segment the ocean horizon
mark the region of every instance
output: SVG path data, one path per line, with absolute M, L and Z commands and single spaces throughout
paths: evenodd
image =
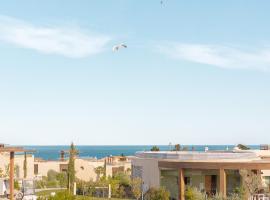
M 88 158 L 95 158 L 99 159 L 104 157 L 121 155 L 130 156 L 134 155 L 137 151 L 149 151 L 153 145 L 75 145 L 79 152 L 79 157 Z M 63 149 L 64 151 L 69 150 L 70 145 L 23 145 L 24 148 L 34 150 L 33 154 L 36 158 L 40 158 L 44 160 L 56 160 L 60 158 L 60 153 Z M 181 145 L 181 147 L 186 147 L 191 151 L 193 147 L 197 151 L 204 151 L 206 146 L 210 150 L 232 150 L 236 145 Z M 173 145 L 157 145 L 161 151 L 171 150 L 173 149 Z M 259 149 L 260 145 L 247 145 L 252 149 Z

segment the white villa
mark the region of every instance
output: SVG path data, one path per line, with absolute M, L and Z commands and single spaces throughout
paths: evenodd
M 241 186 L 241 177 L 238 170 L 245 169 L 253 170 L 257 173 L 260 173 L 266 187 L 269 187 L 270 183 L 270 150 L 242 150 L 236 149 L 233 151 L 208 151 L 204 152 L 188 151 L 173 151 L 143 152 L 138 152 L 132 159 L 132 177 L 140 177 L 143 181 L 143 187 L 145 192 L 151 187 L 157 187 L 164 186 L 170 193 L 171 199 L 184 200 L 185 196 L 185 187 L 190 186 L 195 187 L 201 191 L 204 191 L 209 194 L 221 193 L 225 196 L 233 192 L 234 189 Z

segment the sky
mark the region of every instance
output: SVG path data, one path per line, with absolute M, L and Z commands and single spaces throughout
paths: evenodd
M 72 141 L 79 145 L 104 145 L 175 144 L 255 144 L 270 143 L 270 33 L 269 18 L 270 1 L 240 0 L 213 1 L 209 0 L 200 1 L 166 0 L 161 4 L 159 0 L 80 0 L 76 1 L 68 0 L 25 1 L 10 0 L 0 2 L 0 143 L 19 145 L 53 145 L 68 144 Z M 112 52 L 113 46 L 124 43 L 129 47 Z

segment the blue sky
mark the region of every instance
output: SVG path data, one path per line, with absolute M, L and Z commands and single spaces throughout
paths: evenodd
M 141 1 L 137 0 L 59 1 L 50 0 L 39 2 L 34 0 L 22 1 L 11 0 L 0 3 L 0 142 L 12 144 L 69 144 L 72 140 L 77 144 L 167 144 L 171 143 L 190 144 L 234 144 L 241 143 L 252 144 L 269 143 L 270 121 L 270 52 L 269 1 L 229 0 L 225 1 L 189 1 L 167 0 L 161 5 L 159 0 Z M 121 49 L 117 52 L 112 52 L 112 47 L 123 42 L 128 45 L 128 49 Z

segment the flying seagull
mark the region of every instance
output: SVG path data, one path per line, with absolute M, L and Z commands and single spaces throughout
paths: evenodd
M 127 45 L 123 43 L 113 46 L 113 51 L 115 52 L 122 48 L 127 48 Z

